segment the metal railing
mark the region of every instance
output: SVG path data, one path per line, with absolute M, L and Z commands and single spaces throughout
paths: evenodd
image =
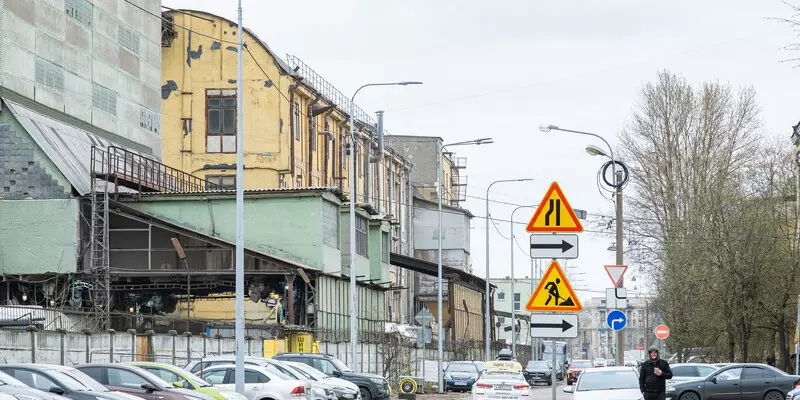
M 155 160 L 119 147 L 111 146 L 105 149 L 93 146 L 91 156 L 91 172 L 93 177 L 105 179 L 118 185 L 144 192 L 192 192 L 224 189 L 218 185 L 180 170 L 167 166 Z

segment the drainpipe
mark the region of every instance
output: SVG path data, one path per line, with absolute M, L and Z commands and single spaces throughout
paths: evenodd
M 340 124 L 340 133 L 341 133 L 339 141 L 340 154 L 338 166 L 339 188 L 343 191 L 345 191 L 345 188 L 343 184 L 344 178 L 344 167 L 346 163 L 345 156 L 347 155 L 348 147 L 345 146 L 347 138 L 349 137 L 349 129 L 341 129 L 345 124 L 349 124 L 352 120 L 348 114 Z
M 382 180 L 380 171 L 383 170 L 381 166 L 384 159 L 384 132 L 383 121 L 384 111 L 380 110 L 376 111 L 377 119 L 377 130 L 378 152 L 376 163 L 377 164 L 376 173 L 378 178 L 376 181 L 376 209 L 379 214 L 381 211 L 381 186 Z M 390 191 L 390 188 L 386 189 Z
M 314 123 L 313 106 L 320 100 L 321 96 L 318 92 L 312 101 L 310 101 L 307 107 L 308 131 L 309 135 L 307 168 L 308 182 L 308 186 L 312 186 L 311 181 L 314 155 L 315 151 L 312 146 L 312 142 L 318 146 L 316 134 L 317 128 L 316 124 Z
M 289 124 L 290 152 L 289 167 L 292 180 L 294 180 L 295 170 L 295 138 L 294 113 L 296 112 L 295 107 L 295 91 L 301 82 L 295 78 L 294 83 L 290 85 L 288 89 L 289 93 L 289 109 L 290 107 Z

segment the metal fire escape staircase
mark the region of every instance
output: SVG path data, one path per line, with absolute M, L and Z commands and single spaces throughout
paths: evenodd
M 106 148 L 93 146 L 91 153 L 90 177 L 92 190 L 91 197 L 90 258 L 89 273 L 91 281 L 91 296 L 95 318 L 100 329 L 110 328 L 110 315 L 114 304 L 111 294 L 111 278 L 109 224 L 109 208 L 112 194 L 116 200 L 121 190 L 130 193 L 157 192 L 168 193 L 191 192 L 223 189 L 217 185 L 179 170 L 167 166 L 155 160 L 125 149 L 113 146 Z

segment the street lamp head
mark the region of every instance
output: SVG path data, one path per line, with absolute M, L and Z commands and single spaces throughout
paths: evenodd
M 492 138 L 482 138 L 474 141 L 475 146 L 476 145 L 489 144 L 494 143 Z
M 546 133 L 551 131 L 552 130 L 556 130 L 560 129 L 556 126 L 551 124 L 547 125 L 541 125 L 539 126 L 539 130 Z
M 594 156 L 603 156 L 608 157 L 607 153 L 597 146 L 593 145 L 587 145 L 585 149 L 588 154 Z
M 520 179 L 516 179 L 515 181 L 521 182 L 528 181 L 532 181 L 535 179 L 533 178 L 524 178 Z
M 424 82 L 414 81 L 404 81 L 403 82 L 399 82 L 396 84 L 402 86 L 411 85 L 422 85 L 423 83 Z

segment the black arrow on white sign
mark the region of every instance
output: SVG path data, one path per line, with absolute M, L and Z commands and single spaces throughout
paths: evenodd
M 560 244 L 556 243 L 533 243 L 530 245 L 531 249 L 561 249 L 562 253 L 566 252 L 575 246 L 564 240 L 562 240 Z
M 562 323 L 541 323 L 531 322 L 531 328 L 560 328 L 564 332 L 568 330 L 574 326 L 567 321 L 562 319 Z

